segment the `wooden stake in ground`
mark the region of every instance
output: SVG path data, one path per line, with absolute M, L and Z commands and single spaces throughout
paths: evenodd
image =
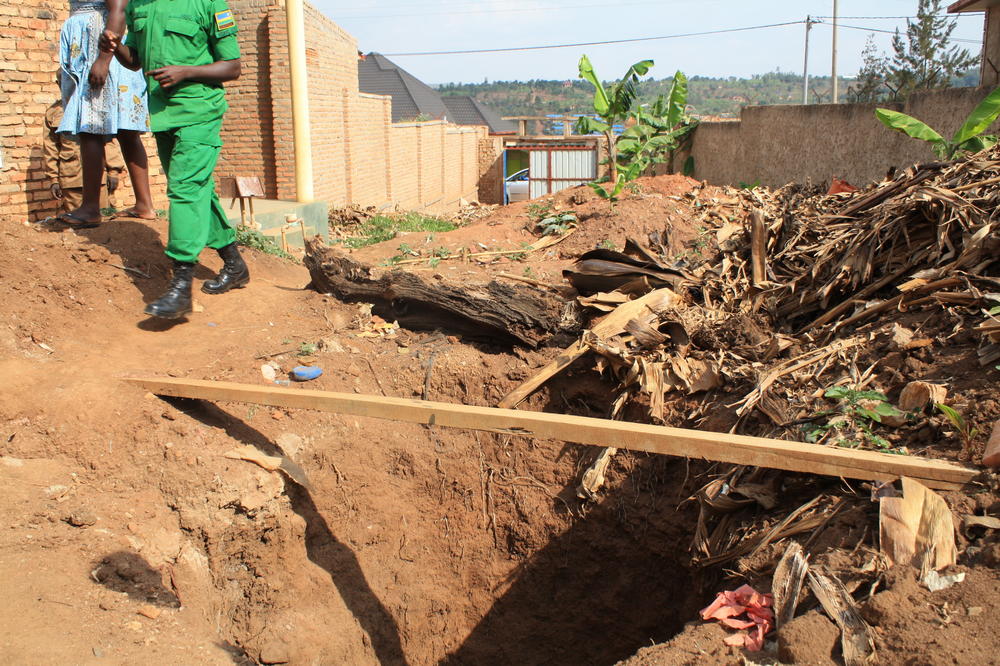
M 206 400 L 242 402 L 297 409 L 310 409 L 329 412 L 564 441 L 714 461 L 865 480 L 895 480 L 904 476 L 919 480 L 929 487 L 952 489 L 961 488 L 979 474 L 978 470 L 947 462 L 803 443 L 698 431 L 559 414 L 529 412 L 398 398 L 197 380 L 167 378 L 133 378 L 126 380 L 155 394 Z
M 751 214 L 751 238 L 752 260 L 752 282 L 754 288 L 761 288 L 767 280 L 767 237 L 768 233 L 762 213 L 759 209 L 754 209 Z

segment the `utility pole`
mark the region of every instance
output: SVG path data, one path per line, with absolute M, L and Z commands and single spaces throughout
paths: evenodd
M 804 65 L 804 72 L 803 77 L 804 81 L 803 88 L 803 105 L 807 105 L 809 102 L 809 72 L 808 68 L 809 64 L 809 46 L 811 30 L 814 22 L 810 15 L 807 15 L 806 23 L 806 27 Z
M 314 202 L 312 151 L 308 97 L 308 74 L 305 50 L 306 37 L 304 19 L 303 0 L 286 0 L 286 17 L 290 68 L 293 136 L 295 167 L 295 183 L 296 199 L 301 202 Z
M 839 98 L 839 85 L 837 67 L 838 31 L 838 0 L 834 0 L 833 4 L 832 61 L 832 103 L 837 105 Z

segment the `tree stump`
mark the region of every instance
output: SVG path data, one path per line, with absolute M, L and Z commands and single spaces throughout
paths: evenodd
M 377 275 L 371 266 L 354 261 L 344 253 L 327 246 L 320 239 L 307 239 L 305 262 L 312 279 L 311 287 L 322 293 L 328 293 L 345 302 L 373 303 L 373 312 L 387 321 L 398 321 L 401 326 L 416 330 L 437 330 L 471 339 L 507 346 L 519 345 L 534 348 L 549 345 L 564 345 L 576 338 L 582 330 L 579 309 L 576 303 L 531 287 L 497 282 L 452 284 L 442 280 L 426 281 L 416 274 L 398 269 Z

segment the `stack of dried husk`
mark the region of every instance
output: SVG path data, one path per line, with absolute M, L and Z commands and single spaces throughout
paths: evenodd
M 905 313 L 940 308 L 959 310 L 983 341 L 978 355 L 983 366 L 1000 361 L 1000 319 L 987 314 L 1000 287 L 1000 223 L 996 212 L 1000 197 L 1000 148 L 965 159 L 917 166 L 858 193 L 827 195 L 809 186 L 790 185 L 780 189 L 730 190 L 724 200 L 701 199 L 698 207 L 717 207 L 725 213 L 704 218 L 716 220 L 712 253 L 699 261 L 667 257 L 660 238 L 629 242 L 624 253 L 601 250 L 586 254 L 563 275 L 582 293 L 580 304 L 605 311 L 650 289 L 668 287 L 683 295 L 685 303 L 632 321 L 620 337 L 587 340 L 600 359 L 598 366 L 619 378 L 619 390 L 610 411 L 613 416 L 634 399 L 641 397 L 654 421 L 664 422 L 665 392 L 709 392 L 701 402 L 701 414 L 715 413 L 720 406 L 732 411 L 730 430 L 798 439 L 802 432 L 785 428 L 809 412 L 820 387 L 840 380 L 863 388 L 872 382 L 871 369 L 858 366 L 864 348 Z M 756 410 L 768 418 L 751 429 L 744 421 Z
M 813 186 L 791 185 L 778 189 L 729 190 L 714 199 L 700 189 L 689 194 L 713 235 L 711 246 L 671 258 L 663 237 L 629 242 L 622 254 L 604 250 L 586 254 L 563 275 L 581 292 L 580 305 L 605 313 L 654 289 L 672 289 L 680 297 L 629 321 L 620 335 L 600 337 L 589 332 L 581 339 L 597 356 L 597 367 L 617 381 L 608 416 L 619 417 L 626 408 L 645 411 L 653 422 L 779 438 L 801 440 L 844 413 L 844 405 L 826 396 L 832 386 L 887 398 L 917 377 L 879 367 L 888 357 L 940 353 L 957 335 L 972 340 L 965 351 L 990 373 L 1000 360 L 1000 147 L 962 160 L 920 165 L 859 192 L 830 195 Z M 713 467 L 713 479 L 694 496 L 702 508 L 692 549 L 700 565 L 721 564 L 741 558 L 741 567 L 775 541 L 821 529 L 847 505 L 836 493 L 814 496 L 777 523 L 740 520 L 742 511 L 759 505 L 768 513 L 781 510 L 775 496 L 784 475 L 771 470 L 736 466 Z M 933 400 L 893 422 L 861 424 L 886 433 L 858 443 L 906 454 L 908 440 L 934 416 Z M 596 495 L 614 449 L 609 448 L 582 477 L 580 497 Z M 928 385 L 931 395 L 946 396 L 948 387 Z M 820 443 L 845 444 L 841 434 Z

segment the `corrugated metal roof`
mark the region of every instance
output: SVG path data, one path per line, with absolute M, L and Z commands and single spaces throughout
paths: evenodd
M 359 59 L 358 66 L 359 88 L 361 92 L 372 94 L 387 95 L 392 96 L 392 122 L 412 121 L 422 115 L 434 119 L 442 119 L 448 117 L 448 111 L 437 92 L 380 54 L 370 52 L 363 60 Z

